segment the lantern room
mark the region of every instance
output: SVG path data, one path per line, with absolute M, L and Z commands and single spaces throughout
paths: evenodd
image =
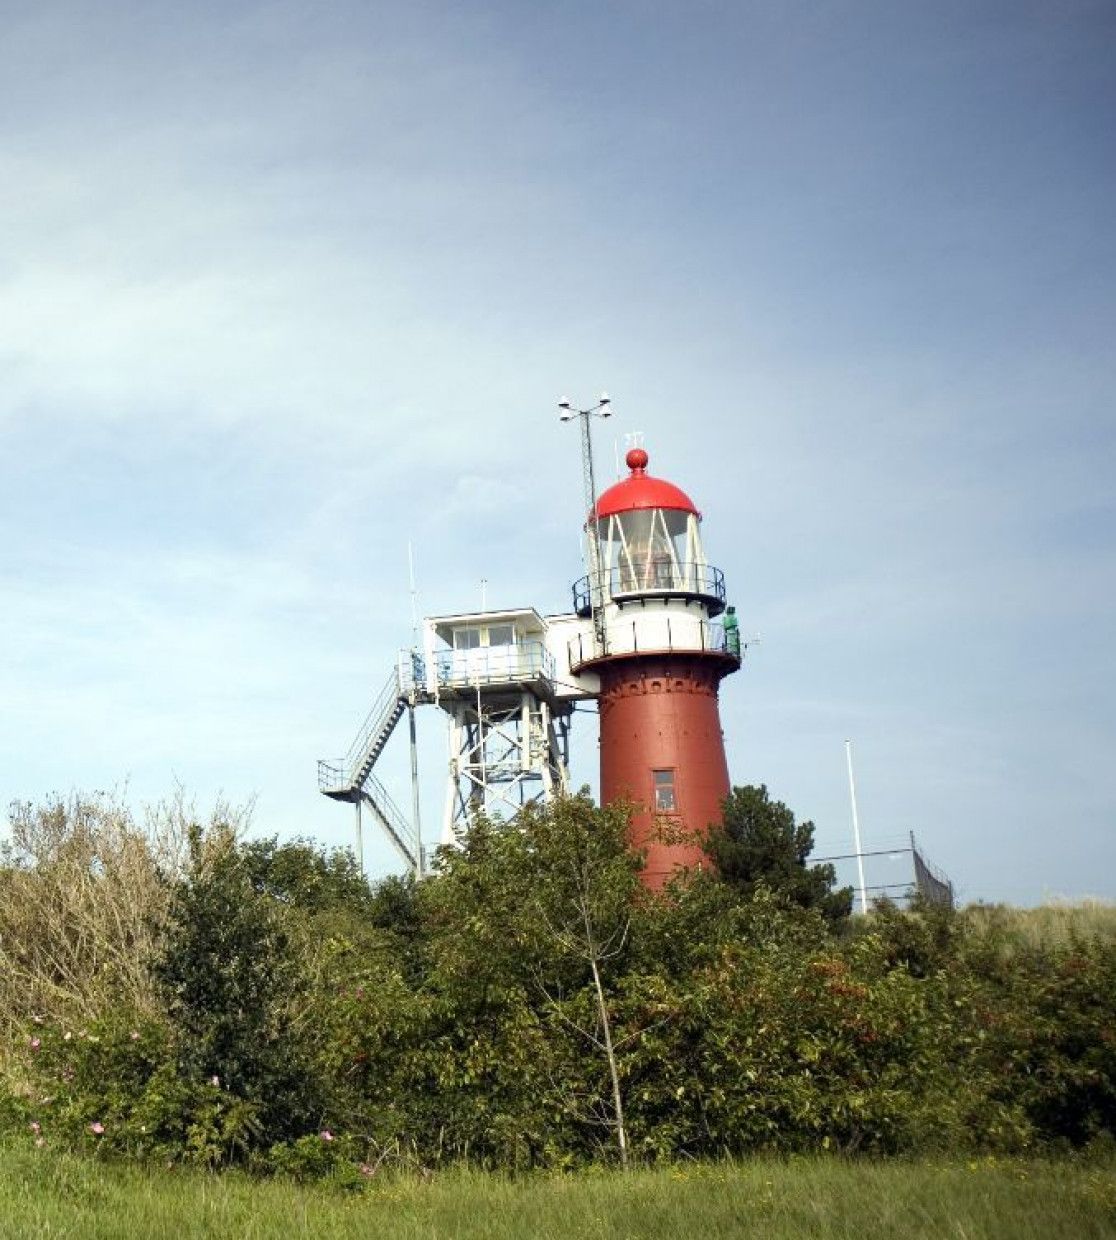
M 723 574 L 707 564 L 700 536 L 701 515 L 688 495 L 674 484 L 647 474 L 648 453 L 641 448 L 632 448 L 625 459 L 631 474 L 601 494 L 590 515 L 587 531 L 599 548 L 599 564 L 595 567 L 590 556 L 591 573 L 574 586 L 575 611 L 584 617 L 591 612 L 591 585 L 600 573 L 600 599 L 617 603 L 653 598 L 681 597 L 701 601 L 711 617 L 723 612 L 725 601 Z

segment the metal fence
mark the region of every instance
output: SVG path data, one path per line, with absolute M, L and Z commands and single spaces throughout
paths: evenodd
M 910 837 L 915 876 L 915 883 L 918 893 L 926 902 L 952 909 L 956 900 L 952 881 L 939 869 L 927 861 L 917 844 L 913 832 Z
M 891 881 L 866 881 L 864 890 L 869 903 L 876 900 L 888 900 L 901 905 L 909 905 L 917 898 L 929 903 L 949 908 L 954 907 L 955 894 L 952 882 L 942 871 L 927 860 L 913 834 L 909 832 L 905 843 L 893 847 L 810 858 L 809 864 L 832 863 L 837 871 L 837 884 L 860 890 L 854 864 L 858 859 L 864 864 L 867 879 L 885 879 Z M 898 875 L 886 864 L 902 862 L 906 868 L 906 873 Z

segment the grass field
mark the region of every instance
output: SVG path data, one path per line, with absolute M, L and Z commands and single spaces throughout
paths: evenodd
M 643 1171 L 509 1179 L 461 1171 L 421 1180 L 389 1178 L 353 1194 L 335 1188 L 113 1166 L 44 1151 L 11 1148 L 0 1151 L 0 1237 L 247 1237 L 480 1238 L 502 1240 L 562 1237 L 641 1238 L 678 1237 L 701 1240 L 741 1237 L 959 1238 L 1116 1238 L 1116 1165 L 982 1160 L 966 1163 L 850 1163 L 815 1159 Z
M 1100 900 L 1062 901 L 1055 900 L 1034 908 L 1021 909 L 1005 905 L 971 905 L 962 911 L 977 934 L 995 935 L 1007 946 L 1035 949 L 1044 946 L 1064 945 L 1074 937 L 1116 942 L 1116 904 Z

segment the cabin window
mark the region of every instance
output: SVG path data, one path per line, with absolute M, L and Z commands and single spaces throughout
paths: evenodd
M 514 626 L 510 624 L 488 626 L 487 634 L 489 646 L 506 646 L 514 644 L 515 637 Z
M 468 650 L 478 648 L 481 644 L 481 637 L 480 630 L 475 628 L 454 629 L 454 648 L 458 650 Z
M 677 808 L 675 789 L 675 774 L 673 770 L 653 770 L 654 788 L 654 804 L 656 812 L 668 813 L 675 812 Z

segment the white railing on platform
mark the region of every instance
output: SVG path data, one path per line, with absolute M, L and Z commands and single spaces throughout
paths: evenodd
M 553 681 L 555 672 L 553 658 L 541 642 L 529 641 L 523 643 L 458 650 L 447 649 L 435 652 L 433 658 L 438 689 L 530 684 L 539 681 Z
M 608 623 L 606 634 L 608 656 L 660 653 L 690 653 L 723 655 L 740 662 L 742 654 L 737 631 L 727 632 L 723 623 L 684 617 L 660 616 Z M 605 656 L 593 633 L 581 633 L 568 642 L 569 663 L 572 670 Z

